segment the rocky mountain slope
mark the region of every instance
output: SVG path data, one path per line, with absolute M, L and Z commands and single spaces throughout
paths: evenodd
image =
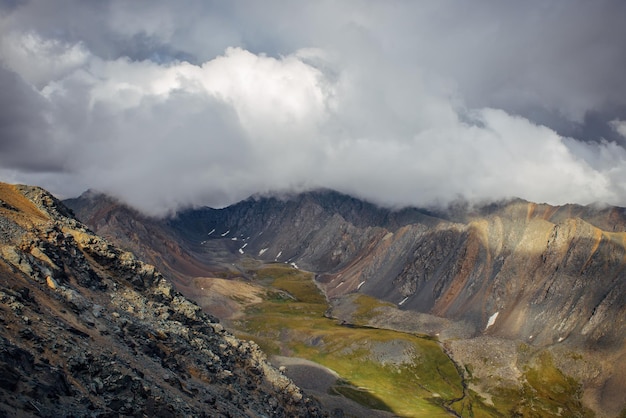
M 484 346 L 484 338 L 521 343 L 531 348 L 552 350 L 558 358 L 584 356 L 585 364 L 563 361 L 560 368 L 570 367 L 570 373 L 584 383 L 589 405 L 606 416 L 617 416 L 626 404 L 626 356 L 626 214 L 623 208 L 567 205 L 556 207 L 517 200 L 475 208 L 460 204 L 443 211 L 413 209 L 387 210 L 332 191 L 317 191 L 294 196 L 249 199 L 227 208 L 190 210 L 163 222 L 123 212 L 129 210 L 118 204 L 102 205 L 103 196 L 91 195 L 67 202 L 94 228 L 108 232 L 172 273 L 178 287 L 193 297 L 190 278 L 231 269 L 234 260 L 249 258 L 289 263 L 317 273 L 317 281 L 341 312 L 342 301 L 352 294 L 365 294 L 396 304 L 396 311 L 386 311 L 377 317 L 375 326 L 446 336 L 458 356 L 474 361 Z M 453 341 L 469 341 L 458 347 Z M 520 373 L 510 368 L 505 374 Z
M 324 416 L 317 403 L 308 398 L 288 379 L 268 363 L 256 344 L 234 338 L 218 322 L 176 291 L 153 266 L 144 263 L 96 235 L 72 217 L 69 210 L 44 190 L 34 187 L 0 184 L 0 347 L 0 416 L 96 416 L 100 417 L 131 416 L 169 417 L 180 416 L 290 416 Z

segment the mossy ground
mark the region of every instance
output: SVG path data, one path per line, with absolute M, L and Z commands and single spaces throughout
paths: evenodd
M 464 417 L 496 417 L 591 416 L 579 401 L 580 389 L 576 382 L 565 376 L 553 365 L 549 356 L 540 356 L 532 367 L 526 368 L 523 389 L 495 388 L 491 391 L 493 405 L 488 405 L 480 395 L 469 389 L 464 390 L 461 373 L 471 378 L 471 373 L 458 370 L 434 339 L 399 332 L 358 326 L 346 326 L 324 316 L 329 304 L 313 281 L 311 274 L 283 264 L 272 264 L 258 268 L 254 275 L 256 283 L 266 289 L 263 302 L 247 307 L 243 318 L 233 323 L 240 337 L 255 340 L 267 353 L 299 357 L 314 361 L 336 371 L 342 378 L 331 392 L 347 397 L 371 408 L 386 410 L 403 417 L 449 417 L 451 410 Z M 384 303 L 368 296 L 361 296 L 356 299 L 357 308 L 353 318 L 353 324 L 364 325 Z M 394 356 L 387 353 L 385 347 L 403 347 Z
M 494 390 L 495 397 L 493 398 L 496 408 L 501 411 L 507 411 L 510 416 L 529 418 L 551 416 L 586 417 L 594 417 L 593 412 L 584 406 L 581 401 L 581 386 L 573 379 L 565 375 L 554 365 L 551 355 L 547 352 L 542 352 L 529 364 L 524 373 L 524 382 L 521 389 L 517 390 L 503 388 Z
M 354 300 L 356 307 L 352 319 L 353 323 L 361 325 L 365 325 L 376 316 L 377 310 L 386 306 L 395 307 L 395 305 L 391 303 L 382 301 L 368 295 L 363 294 Z
M 334 393 L 343 395 L 371 408 L 391 411 L 400 416 L 417 416 L 446 417 L 450 415 L 440 404 L 440 400 L 447 401 L 462 396 L 461 378 L 454 366 L 435 341 L 403 333 L 369 328 L 344 326 L 324 316 L 328 306 L 326 299 L 316 286 L 310 274 L 285 265 L 276 264 L 259 269 L 256 273 L 256 282 L 266 287 L 267 292 L 263 303 L 248 307 L 244 319 L 235 324 L 244 337 L 252 339 L 270 353 L 294 356 L 312 360 L 337 372 L 343 378 L 333 389 Z M 406 353 L 401 352 L 402 362 L 386 359 L 384 353 L 377 357 L 371 354 L 376 344 L 388 344 L 394 342 L 403 346 Z

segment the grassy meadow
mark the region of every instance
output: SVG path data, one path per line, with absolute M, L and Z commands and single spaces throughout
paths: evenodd
M 323 294 L 317 287 L 311 274 L 286 265 L 277 263 L 256 267 L 250 276 L 254 277 L 250 283 L 262 289 L 260 303 L 242 304 L 243 314 L 231 324 L 238 337 L 253 340 L 269 354 L 303 358 L 316 362 L 336 372 L 340 377 L 329 393 L 344 396 L 370 408 L 389 411 L 400 417 L 448 417 L 454 414 L 464 417 L 484 418 L 497 417 L 592 416 L 580 403 L 580 386 L 557 370 L 546 352 L 524 369 L 524 381 L 521 388 L 492 388 L 489 402 L 465 385 L 462 374 L 471 382 L 471 366 L 464 365 L 466 371 L 462 373 L 433 338 L 383 329 L 376 329 L 363 326 L 385 302 L 363 295 L 356 299 L 356 307 L 351 324 L 342 324 L 324 315 L 330 307 Z

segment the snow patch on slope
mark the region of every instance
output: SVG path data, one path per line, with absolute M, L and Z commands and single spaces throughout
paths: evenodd
M 486 327 L 485 328 L 485 330 L 486 330 L 495 323 L 496 320 L 499 314 L 499 312 L 496 312 L 489 317 Z

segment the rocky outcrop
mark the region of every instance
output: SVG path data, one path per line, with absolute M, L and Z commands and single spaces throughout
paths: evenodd
M 195 416 L 253 417 L 262 416 L 324 416 L 317 403 L 308 398 L 288 379 L 266 361 L 265 356 L 254 343 L 237 339 L 224 330 L 217 320 L 178 293 L 156 269 L 94 234 L 81 223 L 70 217 L 71 213 L 53 197 L 39 188 L 0 184 L 0 366 L 0 416 L 152 416 L 156 417 Z

